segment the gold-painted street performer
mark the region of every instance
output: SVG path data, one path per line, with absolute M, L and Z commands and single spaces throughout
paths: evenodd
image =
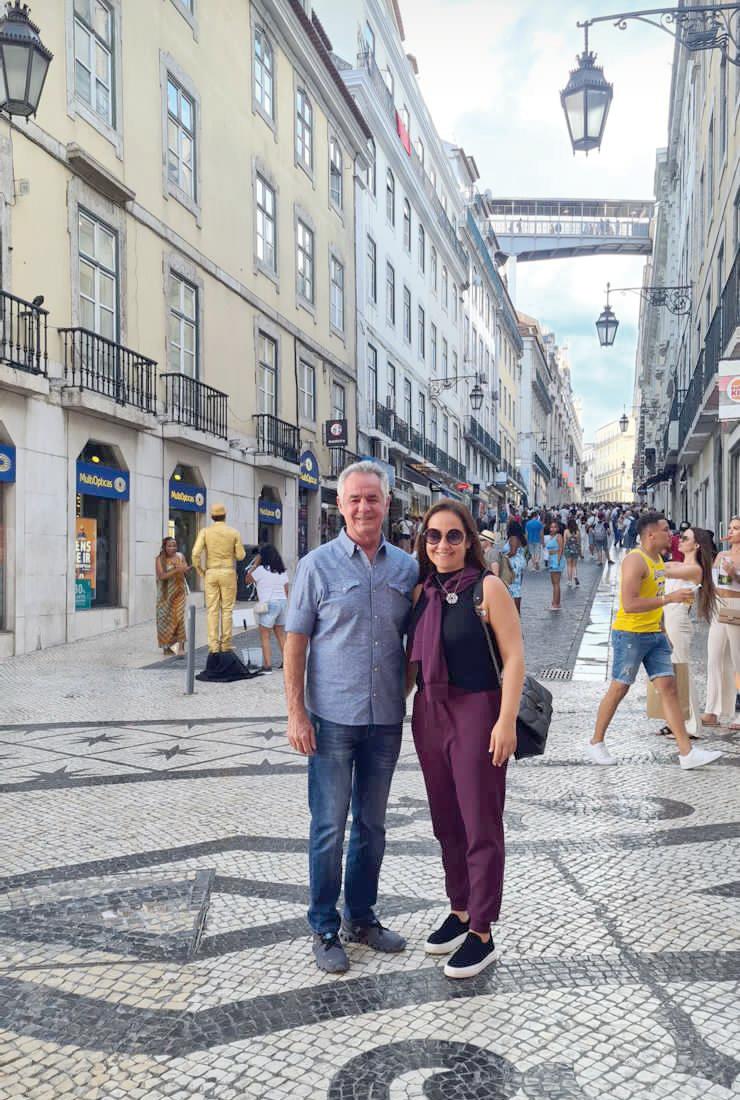
M 246 555 L 239 532 L 226 524 L 226 507 L 220 503 L 214 503 L 211 508 L 212 525 L 200 531 L 193 546 L 192 563 L 197 571 L 205 580 L 205 600 L 207 612 L 208 646 L 210 654 L 228 652 L 233 649 L 232 637 L 233 613 L 237 587 L 236 562 L 244 559 Z M 201 563 L 205 552 L 205 569 Z

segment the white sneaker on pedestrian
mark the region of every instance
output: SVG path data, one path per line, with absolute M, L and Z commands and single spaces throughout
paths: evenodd
M 689 770 L 697 768 L 712 763 L 722 756 L 721 751 L 703 749 L 695 746 L 691 748 L 690 752 L 684 755 L 679 754 L 679 761 L 682 769 Z
M 610 766 L 616 764 L 616 760 L 608 751 L 604 742 L 589 743 L 587 747 L 587 757 L 592 763 L 603 766 Z

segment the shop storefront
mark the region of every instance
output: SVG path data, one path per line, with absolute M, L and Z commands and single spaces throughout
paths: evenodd
M 205 487 L 196 483 L 196 473 L 191 467 L 177 466 L 169 482 L 168 517 L 168 537 L 176 539 L 178 551 L 190 562 L 194 543 L 202 524 L 207 508 L 207 492 Z
M 345 523 L 337 505 L 337 490 L 321 487 L 321 542 L 326 543 L 336 537 L 340 532 Z
M 267 544 L 275 545 L 280 550 L 280 536 L 283 519 L 282 505 L 276 491 L 270 487 L 263 487 L 258 503 L 258 540 L 260 545 Z
M 120 559 L 123 504 L 130 499 L 130 472 L 107 463 L 114 457 L 111 449 L 101 445 L 88 444 L 77 461 L 76 474 L 75 562 L 75 610 L 118 606 L 120 599 Z
M 320 487 L 320 481 L 318 460 L 312 451 L 306 450 L 301 454 L 298 484 L 298 558 L 303 557 L 311 548 L 310 543 L 311 515 Z
M 7 630 L 8 586 L 9 582 L 7 566 L 7 529 L 9 521 L 9 496 L 10 486 L 15 482 L 16 472 L 16 452 L 13 446 L 0 443 L 0 630 Z

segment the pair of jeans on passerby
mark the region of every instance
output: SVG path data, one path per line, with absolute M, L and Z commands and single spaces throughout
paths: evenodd
M 309 842 L 310 904 L 308 919 L 312 930 L 321 935 L 338 932 L 341 919 L 336 908 L 342 881 L 342 856 L 345 830 L 350 802 L 353 815 L 344 879 L 344 918 L 356 924 L 366 924 L 375 920 L 373 908 L 377 900 L 378 879 L 385 848 L 385 814 L 390 787 L 401 744 L 401 724 L 356 726 L 337 724 L 311 714 L 318 748 L 308 761 L 308 790 L 311 821 Z

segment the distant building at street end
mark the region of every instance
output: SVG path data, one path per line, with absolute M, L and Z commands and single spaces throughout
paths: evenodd
M 596 430 L 593 443 L 587 447 L 590 488 L 584 490 L 587 500 L 595 502 L 605 502 L 630 503 L 634 500 L 632 463 L 635 449 L 635 421 L 630 416 L 627 431 L 622 433 L 619 420 L 610 421 Z

